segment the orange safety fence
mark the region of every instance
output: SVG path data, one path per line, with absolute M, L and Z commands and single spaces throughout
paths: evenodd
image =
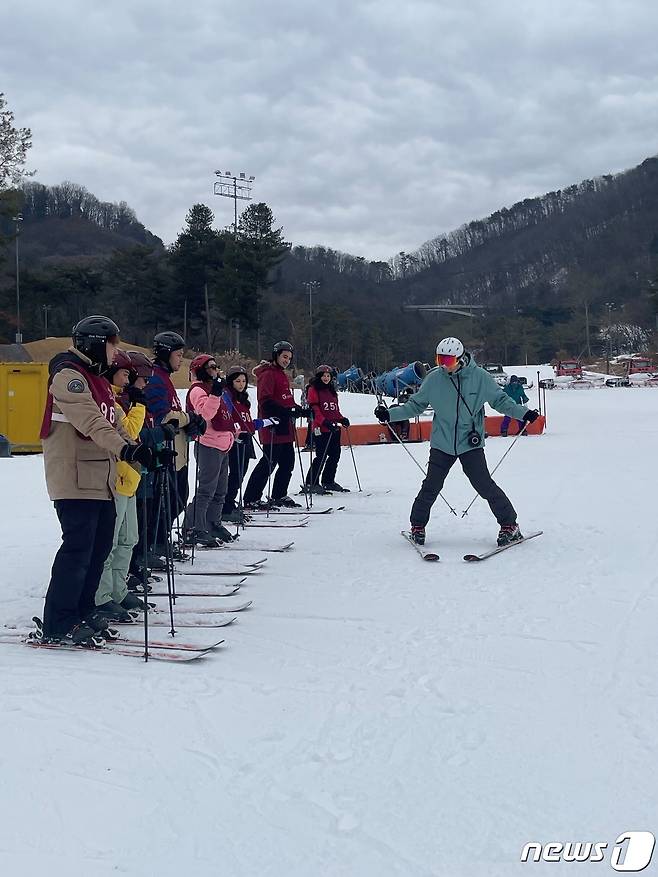
M 372 424 L 354 424 L 348 429 L 353 446 L 363 445 L 397 443 L 385 424 L 374 423 Z M 432 425 L 432 420 L 424 420 L 418 421 L 412 420 L 409 425 L 409 436 L 407 441 L 429 441 Z M 500 436 L 501 425 L 503 420 L 503 416 L 485 416 L 485 430 L 488 437 L 495 437 Z M 530 435 L 540 435 L 544 432 L 545 418 L 541 414 L 536 421 L 528 425 L 526 432 Z M 299 442 L 302 447 L 306 441 L 307 427 L 297 427 L 297 437 Z M 512 437 L 517 434 L 520 423 L 512 418 L 509 428 L 508 435 Z M 347 430 L 343 429 L 341 433 L 341 445 L 348 446 Z M 392 428 L 399 427 L 399 424 L 394 424 Z

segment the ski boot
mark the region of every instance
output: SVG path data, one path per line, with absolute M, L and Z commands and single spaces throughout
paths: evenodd
M 350 492 L 349 489 L 343 487 L 334 481 L 332 482 L 324 483 L 323 486 L 327 491 L 334 492 Z
M 247 512 L 252 511 L 258 511 L 277 510 L 280 505 L 271 500 L 259 500 L 254 502 L 244 502 L 244 508 Z
M 151 570 L 158 572 L 166 572 L 167 568 L 167 562 L 164 556 L 154 553 L 150 553 L 147 558 L 148 566 Z
M 91 626 L 85 622 L 81 622 L 73 626 L 65 635 L 59 636 L 49 636 L 44 634 L 39 641 L 45 644 L 50 644 L 67 646 L 77 646 L 89 648 L 101 648 L 105 641 L 101 635 Z
M 222 518 L 224 522 L 243 525 L 249 520 L 250 520 L 250 516 L 245 514 L 244 512 L 238 509 L 236 509 L 228 513 L 223 513 Z
M 130 572 L 126 580 L 126 585 L 129 592 L 138 593 L 143 593 L 144 589 L 143 579 L 138 575 Z M 150 576 L 147 576 L 147 581 L 146 588 L 147 592 L 151 592 L 152 588 L 150 583 L 152 580 Z
M 134 593 L 129 591 L 119 605 L 125 610 L 129 612 L 145 612 L 148 608 L 148 604 Z
M 411 535 L 411 540 L 418 545 L 424 545 L 426 536 L 425 526 L 421 525 L 412 525 L 410 533 Z
M 135 616 L 120 604 L 111 600 L 97 607 L 96 612 L 91 615 L 87 620 L 88 624 L 91 617 L 95 620 L 97 615 L 99 621 L 105 619 L 108 624 L 111 620 L 120 623 L 130 623 L 135 620 Z
M 315 484 L 311 485 L 305 484 L 301 486 L 300 494 L 312 495 L 330 495 L 330 491 L 326 487 L 319 484 Z
M 272 500 L 273 506 L 283 507 L 288 508 L 302 508 L 301 504 L 294 501 L 291 497 L 286 495 L 286 496 Z
M 211 536 L 223 543 L 229 543 L 235 541 L 238 537 L 231 534 L 227 528 L 223 526 L 221 522 L 211 524 L 210 531 Z
M 184 542 L 186 546 L 199 545 L 208 548 L 217 548 L 221 547 L 221 543 L 206 530 L 189 530 L 184 533 Z
M 523 536 L 517 523 L 501 526 L 497 539 L 497 543 L 499 547 L 502 547 L 515 542 L 522 540 Z

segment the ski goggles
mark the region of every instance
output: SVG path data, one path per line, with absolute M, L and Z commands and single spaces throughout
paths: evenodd
M 458 357 L 454 355 L 436 354 L 436 362 L 437 366 L 445 368 L 452 368 L 456 366 L 458 362 Z

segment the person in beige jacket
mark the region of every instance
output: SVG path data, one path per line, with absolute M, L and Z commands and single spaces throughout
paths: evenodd
M 49 364 L 49 386 L 41 432 L 47 490 L 56 510 L 62 530 L 62 543 L 55 557 L 44 605 L 43 635 L 46 640 L 79 645 L 90 644 L 94 635 L 108 623 L 95 615 L 95 596 L 104 562 L 112 546 L 115 517 L 114 497 L 117 459 L 149 466 L 153 456 L 149 449 L 131 442 L 128 435 L 117 425 L 113 391 L 103 374 L 112 362 L 119 341 L 119 327 L 105 316 L 89 316 L 77 323 L 72 332 L 73 346 L 65 353 L 56 355 Z

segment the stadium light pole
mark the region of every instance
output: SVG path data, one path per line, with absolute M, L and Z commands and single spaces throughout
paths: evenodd
M 303 284 L 307 290 L 309 298 L 309 312 L 310 334 L 310 365 L 313 370 L 315 364 L 313 359 L 314 355 L 313 342 L 313 319 L 312 296 L 317 293 L 317 289 L 320 285 L 319 281 L 305 281 Z
M 240 172 L 237 176 L 229 171 L 222 172 L 218 170 L 214 173 L 218 178 L 213 189 L 215 195 L 232 198 L 234 202 L 234 223 L 233 228 L 234 234 L 237 238 L 238 209 L 237 204 L 238 200 L 250 201 L 252 186 L 255 180 L 255 176 Z M 238 351 L 240 342 L 240 318 L 234 318 L 230 321 L 235 332 L 235 344 Z
M 218 170 L 214 172 L 218 179 L 214 184 L 213 194 L 233 199 L 234 203 L 234 233 L 237 233 L 237 204 L 238 200 L 243 200 L 247 201 L 251 200 L 251 189 L 256 177 L 252 175 L 248 176 L 243 171 L 236 176 L 229 171 L 222 172 Z
M 615 302 L 606 302 L 607 314 L 607 325 L 608 323 L 607 331 L 608 337 L 607 342 L 607 351 L 606 374 L 610 375 L 610 361 L 612 357 L 611 327 L 611 312 Z
M 44 315 L 44 339 L 47 339 L 48 335 L 48 312 L 53 306 L 45 303 L 42 308 Z
M 19 244 L 20 224 L 23 220 L 23 213 L 19 213 L 11 219 L 15 222 L 16 229 L 15 238 L 15 262 L 16 284 L 16 325 L 15 344 L 22 344 L 21 320 L 20 313 L 20 281 L 19 258 Z

